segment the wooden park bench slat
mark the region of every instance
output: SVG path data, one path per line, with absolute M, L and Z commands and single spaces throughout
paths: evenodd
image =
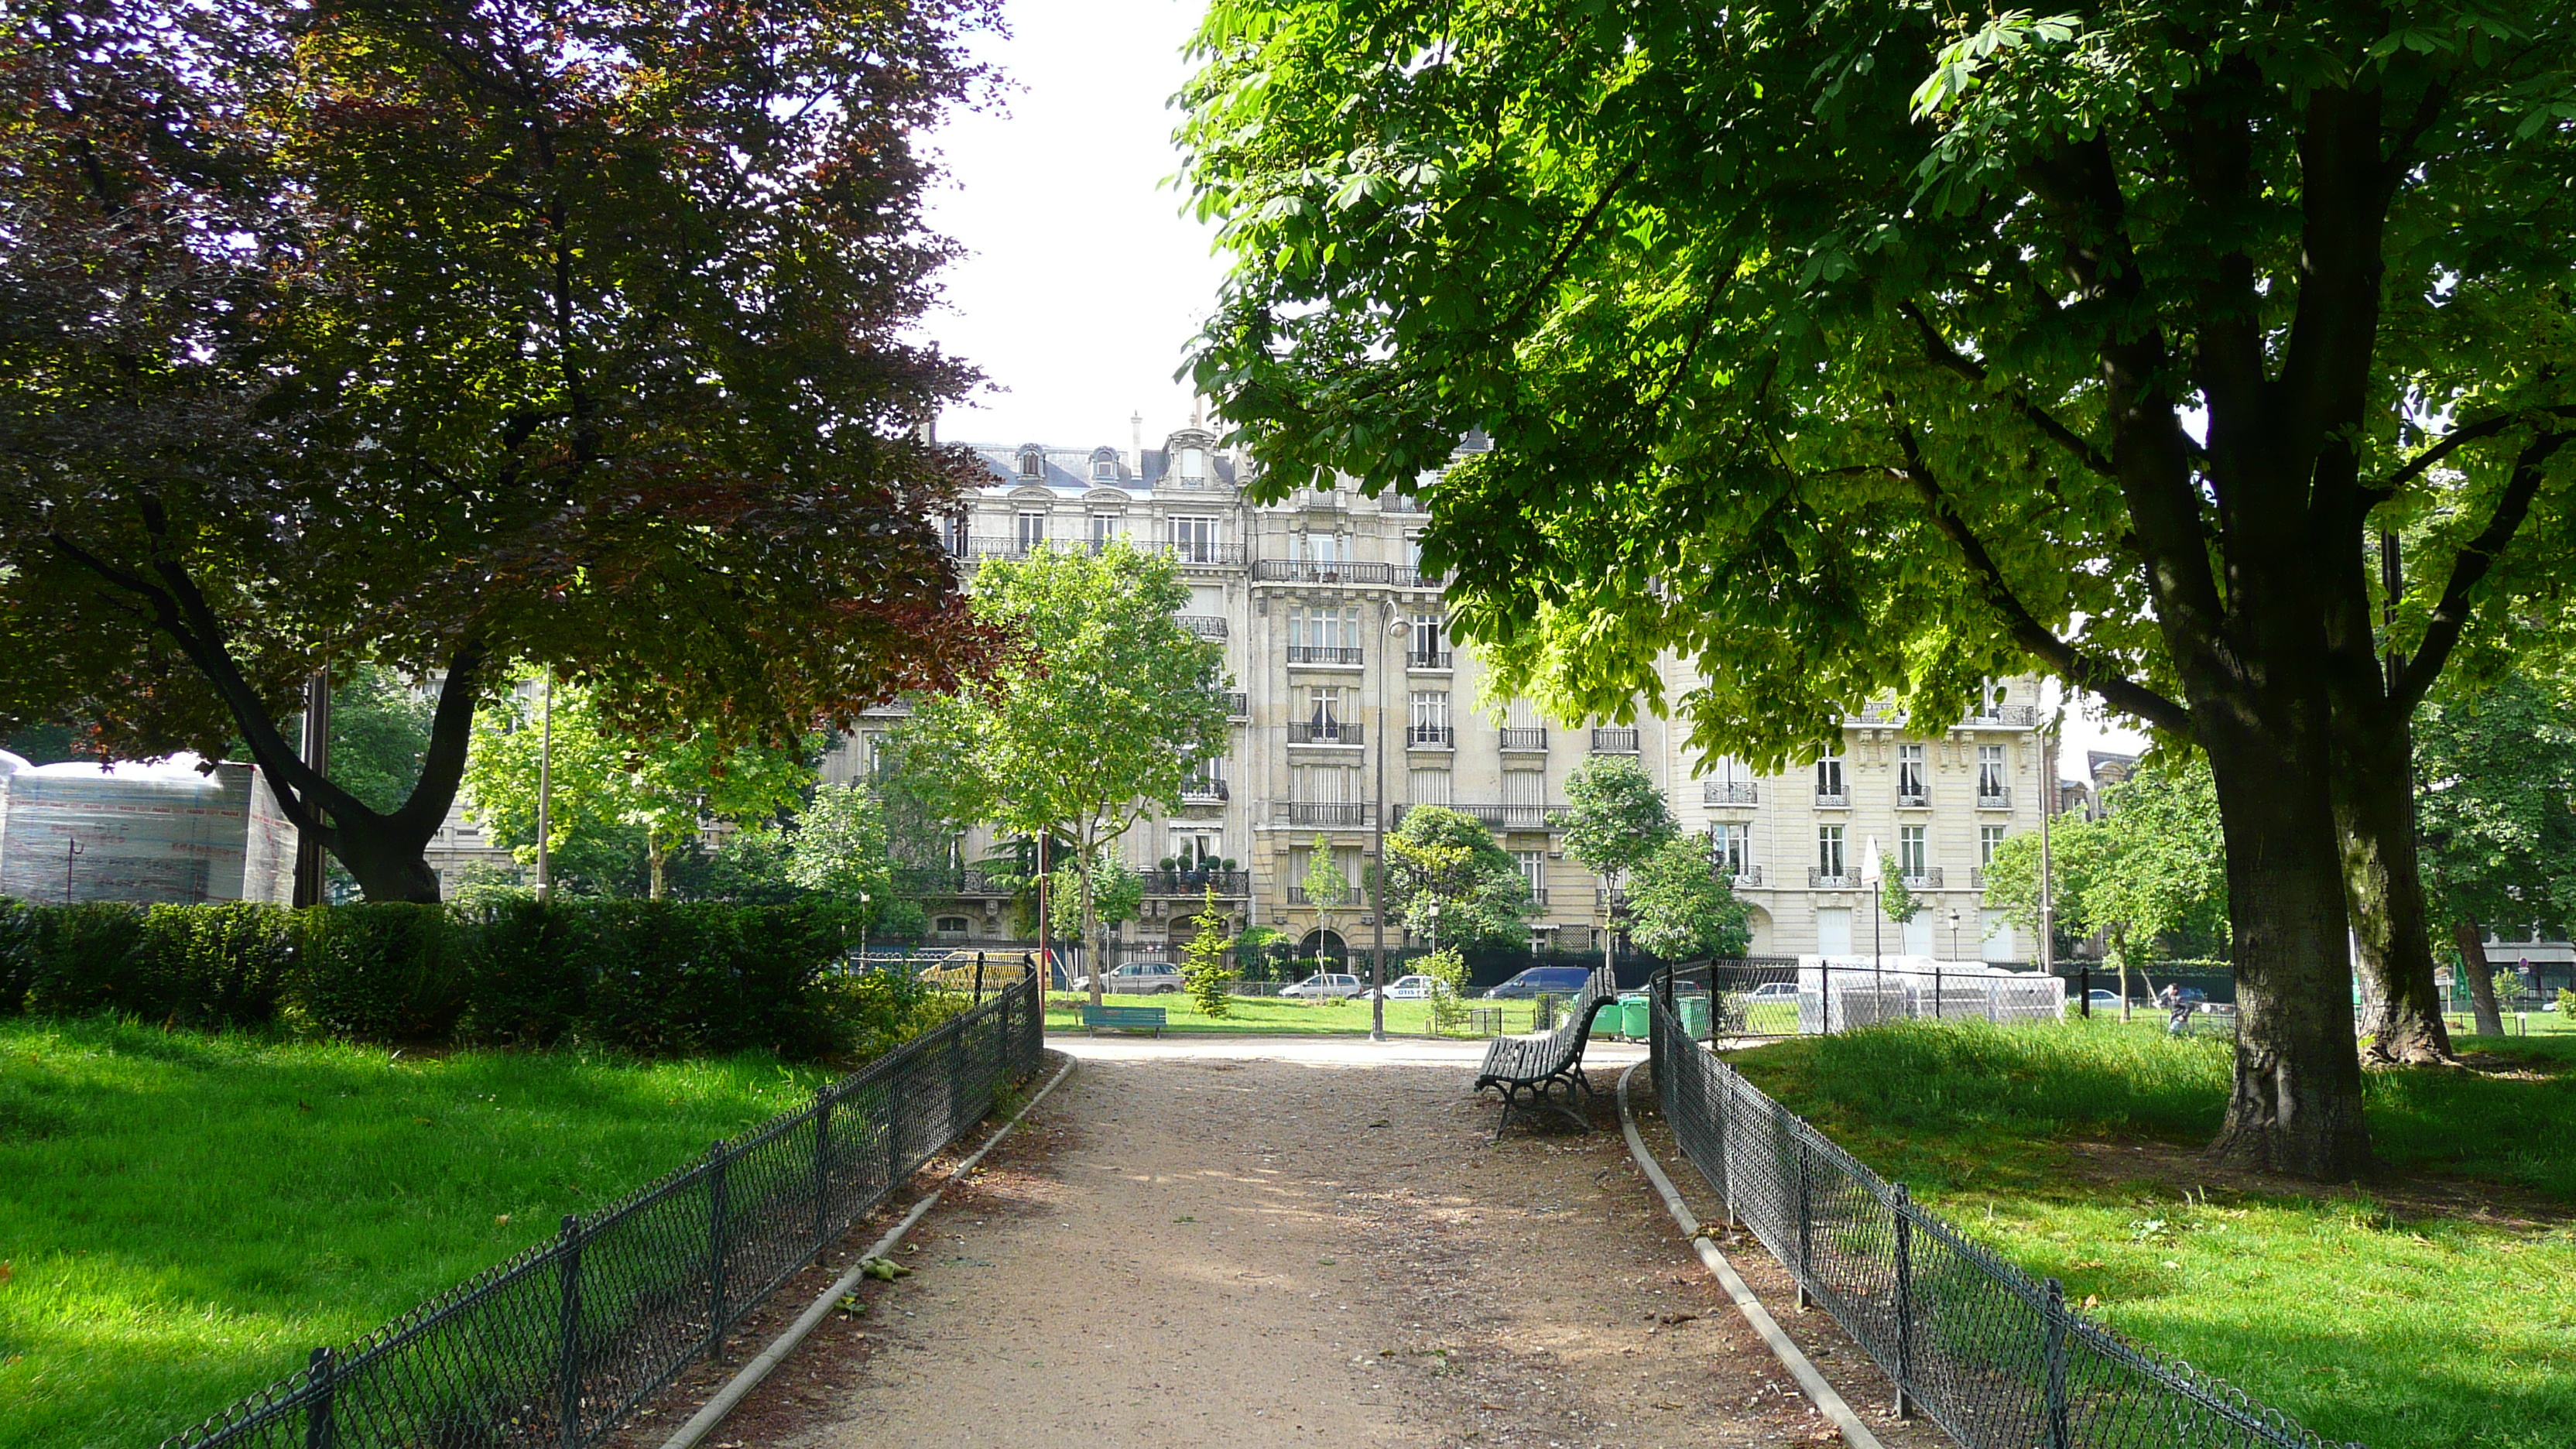
M 1514 1116 L 1546 1111 L 1558 1113 L 1585 1131 L 1591 1126 L 1574 1107 L 1574 1092 L 1579 1087 L 1587 1099 L 1596 1091 L 1582 1070 L 1582 1058 L 1594 1016 L 1604 1002 L 1616 1001 L 1615 979 L 1606 968 L 1595 969 L 1571 1004 L 1567 1017 L 1554 1031 L 1543 1035 L 1498 1038 L 1489 1045 L 1473 1089 L 1497 1088 L 1503 1096 L 1503 1109 L 1494 1134 L 1497 1141 Z
M 1083 1025 L 1096 1035 L 1102 1028 L 1135 1031 L 1150 1031 L 1158 1038 L 1167 1021 L 1167 1010 L 1162 1007 L 1103 1005 L 1094 1006 L 1086 1003 L 1081 1008 Z

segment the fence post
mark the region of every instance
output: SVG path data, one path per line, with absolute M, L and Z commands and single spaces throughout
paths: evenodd
M 1822 1018 L 1822 1028 L 1820 1035 L 1832 1034 L 1830 981 L 1832 970 L 1829 957 L 1820 961 L 1821 984 L 1820 991 Z
M 1812 1269 L 1812 1206 L 1810 1152 L 1803 1137 L 1792 1137 L 1796 1145 L 1798 1173 L 1798 1268 L 1796 1276 L 1796 1307 L 1802 1311 L 1811 1306 L 1813 1299 L 1809 1286 Z
M 1940 962 L 1936 959 L 1935 974 L 1935 1011 L 1936 1021 L 1944 1018 L 1944 970 Z
M 947 1072 L 949 1079 L 949 1112 L 948 1117 L 949 1137 L 952 1141 L 966 1129 L 965 1110 L 967 1091 L 964 1048 L 965 1032 L 960 1023 L 951 1021 Z
M 1895 1296 L 1897 1325 L 1894 1409 L 1899 1419 L 1910 1417 L 1909 1391 L 1912 1368 L 1913 1310 L 1912 1233 L 1910 1189 L 1902 1182 L 1893 1186 Z
M 827 1083 L 817 1088 L 814 1111 L 816 1132 L 813 1159 L 815 1203 L 814 1220 L 816 1239 L 815 1252 L 818 1256 L 831 1239 L 831 1128 L 834 1104 L 831 1086 Z
M 336 1357 L 330 1347 L 317 1347 L 310 1352 L 309 1375 L 315 1389 L 306 1414 L 305 1449 L 336 1449 L 336 1428 L 334 1418 L 336 1391 Z
M 984 987 L 985 953 L 979 950 L 976 954 L 973 994 L 973 1004 L 980 1006 Z
M 722 1361 L 725 1321 L 728 1191 L 728 1151 L 726 1141 L 719 1139 L 709 1149 L 709 1242 L 707 1264 L 709 1330 L 705 1349 L 711 1359 Z
M 583 1438 L 581 1426 L 580 1281 L 582 1245 L 577 1216 L 566 1214 L 562 1219 L 558 1258 L 561 1274 L 559 1322 L 560 1344 L 558 1406 L 562 1449 L 579 1449 Z
M 2072 1449 L 2070 1416 L 2067 1395 L 2067 1316 L 2062 1285 L 2056 1277 L 2045 1279 L 2046 1381 L 2046 1449 Z

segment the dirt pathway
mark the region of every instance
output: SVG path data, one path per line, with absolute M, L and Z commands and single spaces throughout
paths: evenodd
M 740 1449 L 1007 1446 L 1549 1446 L 1639 1449 L 1812 1442 L 1833 1438 L 1688 1254 L 1624 1152 L 1606 1096 L 1593 1134 L 1515 1134 L 1488 1146 L 1492 1102 L 1464 1094 L 1473 1060 L 1445 1049 L 1288 1042 L 1068 1042 L 1082 1063 L 978 1178 L 935 1212 L 903 1258 L 917 1272 L 825 1329 L 715 1438 Z M 1885 1389 L 1817 1314 L 1797 1324 L 1854 1403 L 1881 1401 Z M 1946 1443 L 1922 1427 L 1889 1425 L 1891 1447 Z M 1603 1086 L 1635 1051 L 1594 1054 Z

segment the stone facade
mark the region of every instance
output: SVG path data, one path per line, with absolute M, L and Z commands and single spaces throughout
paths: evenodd
M 1123 846 L 1150 883 L 1144 918 L 1125 927 L 1131 945 L 1159 948 L 1212 880 L 1238 918 L 1306 935 L 1319 925 L 1301 887 L 1318 836 L 1354 880 L 1366 868 L 1381 800 L 1390 829 L 1412 803 L 1444 803 L 1484 818 L 1526 869 L 1546 908 L 1531 930 L 1536 943 L 1592 950 L 1607 902 L 1547 820 L 1570 770 L 1595 752 L 1635 755 L 1663 785 L 1684 825 L 1719 844 L 1754 910 L 1756 953 L 1872 949 L 1873 897 L 1857 883 L 1869 842 L 1899 858 L 1928 904 L 1912 929 L 1885 927 L 1885 949 L 2022 961 L 2033 945 L 1982 909 L 1981 864 L 2002 834 L 2035 828 L 2045 791 L 2035 680 L 2000 680 L 1979 712 L 1941 732 L 1913 733 L 1878 709 L 1848 719 L 1840 756 L 1778 776 L 1755 777 L 1730 761 L 1704 762 L 1662 721 L 1566 728 L 1517 703 L 1479 709 L 1480 663 L 1446 636 L 1439 583 L 1416 568 L 1423 511 L 1411 498 L 1366 498 L 1346 486 L 1259 506 L 1244 498 L 1242 461 L 1219 451 L 1212 431 L 1194 425 L 1169 435 L 1160 448 L 977 446 L 993 477 L 945 527 L 949 550 L 966 565 L 1036 546 L 1086 547 L 1115 535 L 1173 554 L 1191 591 L 1190 627 L 1223 642 L 1237 705 L 1231 750 L 1179 813 L 1140 824 Z M 937 939 L 967 945 L 1004 938 L 1011 922 L 1003 898 L 962 875 L 928 901 Z M 826 773 L 843 781 L 865 773 L 872 725 L 838 747 Z M 1156 878 L 1155 867 L 1169 858 L 1214 862 L 1216 875 Z M 1352 947 L 1371 943 L 1366 916 L 1348 911 L 1336 922 Z M 983 858 L 993 843 L 981 834 L 963 843 L 962 860 Z M 1677 664 L 1666 684 L 1677 695 L 1692 682 Z

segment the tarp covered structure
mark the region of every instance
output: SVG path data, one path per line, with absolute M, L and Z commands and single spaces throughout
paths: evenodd
M 2062 1020 L 2066 1001 L 2065 982 L 2046 972 L 2004 970 L 1980 961 L 1952 961 L 1913 955 L 1804 955 L 1798 958 L 1799 1031 L 1803 1034 L 1838 1032 L 1883 1022 L 1912 1018 L 2029 1022 Z
M 0 751 L 0 894 L 35 903 L 94 901 L 193 903 L 246 899 L 283 902 L 291 897 L 294 834 L 253 766 L 222 762 L 205 771 L 196 756 L 181 754 L 156 762 L 109 765 L 75 762 L 36 766 L 15 755 Z

